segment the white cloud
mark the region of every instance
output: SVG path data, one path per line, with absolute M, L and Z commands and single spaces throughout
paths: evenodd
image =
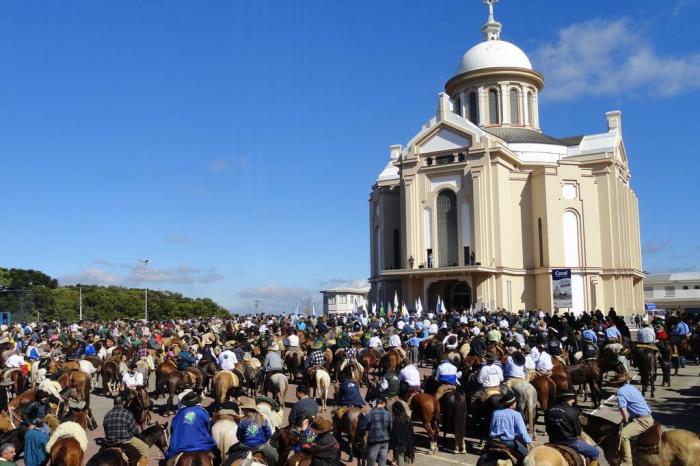
M 661 242 L 651 240 L 645 243 L 643 247 L 644 253 L 649 254 L 654 254 L 664 249 L 668 246 L 668 241 L 659 241 Z
M 557 41 L 540 47 L 535 54 L 535 65 L 545 75 L 546 88 L 545 99 L 566 100 L 584 96 L 617 95 L 631 93 L 642 93 L 658 97 L 665 97 L 700 88 L 700 51 L 681 56 L 665 55 L 655 49 L 642 31 L 633 27 L 627 19 L 613 21 L 594 20 L 572 25 L 559 31 Z
M 254 300 L 260 300 L 259 307 L 259 312 L 276 313 L 281 313 L 292 312 L 297 304 L 301 312 L 303 311 L 304 303 L 311 303 L 315 304 L 317 310 L 317 314 L 321 312 L 321 297 L 319 291 L 297 286 L 288 286 L 268 285 L 262 287 L 241 289 L 237 294 L 237 299 L 231 308 L 236 312 L 241 312 L 254 308 Z
M 365 288 L 369 287 L 369 283 L 366 278 L 350 279 L 345 279 L 335 278 L 320 282 L 320 285 L 325 288 L 336 288 L 340 287 L 347 288 Z
M 74 274 L 66 274 L 59 279 L 61 284 L 78 284 L 111 285 L 133 287 L 142 286 L 146 284 L 180 285 L 197 283 L 206 284 L 223 280 L 223 276 L 214 269 L 202 269 L 186 266 L 162 269 L 151 266 L 136 265 L 132 266 L 122 266 L 127 271 L 122 274 L 110 273 L 95 267 L 90 267 Z

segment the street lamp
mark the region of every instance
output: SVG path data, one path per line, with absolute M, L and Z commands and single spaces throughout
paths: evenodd
M 146 285 L 145 287 L 145 320 L 147 323 L 148 319 L 148 289 Z M 142 262 L 146 268 L 151 260 L 147 258 L 145 259 L 139 259 L 139 262 Z

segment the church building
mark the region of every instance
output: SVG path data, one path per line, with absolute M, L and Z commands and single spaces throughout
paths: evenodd
M 391 145 L 388 163 L 373 185 L 369 201 L 371 252 L 370 303 L 391 303 L 395 295 L 411 309 L 419 297 L 424 309 L 434 309 L 439 296 L 447 308 L 530 309 L 554 310 L 552 269 L 570 269 L 571 307 L 563 309 L 578 312 L 614 307 L 618 313 L 627 314 L 644 310 L 643 279 L 637 198 L 631 187 L 627 153 L 623 142 L 621 112 L 607 112 L 604 133 L 571 137 L 555 137 L 545 134 L 540 127 L 539 94 L 543 90 L 545 77 L 534 69 L 527 55 L 515 45 L 501 39 L 502 25 L 494 19 L 493 0 L 487 0 L 490 15 L 483 29 L 483 41 L 468 50 L 438 98 L 437 112 L 406 145 Z

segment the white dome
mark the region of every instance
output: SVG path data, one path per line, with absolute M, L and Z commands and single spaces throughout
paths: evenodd
M 526 54 L 518 47 L 510 42 L 499 40 L 487 40 L 472 47 L 463 57 L 458 67 L 457 74 L 461 74 L 467 72 L 479 69 L 500 67 L 533 69 L 530 61 Z

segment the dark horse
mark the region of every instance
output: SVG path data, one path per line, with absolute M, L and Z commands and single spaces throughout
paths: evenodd
M 443 440 L 449 430 L 455 435 L 455 444 L 454 451 L 457 453 L 466 453 L 465 439 L 466 435 L 467 409 L 467 402 L 466 395 L 456 390 L 452 390 L 445 393 L 439 400 L 440 411 L 442 414 Z M 426 393 L 434 394 L 438 387 L 438 382 L 431 378 L 426 381 Z
M 284 358 L 284 365 L 286 368 L 290 378 L 290 382 L 298 381 L 299 373 L 300 370 L 303 370 L 303 357 L 301 353 L 296 351 L 290 351 L 292 352 L 287 352 Z
M 589 360 L 582 363 L 566 367 L 566 371 L 570 381 L 569 385 L 589 385 L 591 392 L 591 397 L 594 408 L 599 408 L 602 401 L 602 383 L 603 371 L 600 360 Z
M 650 397 L 654 399 L 655 387 L 657 351 L 651 348 L 643 347 L 636 347 L 634 354 L 634 358 L 635 364 L 639 370 L 642 387 L 642 395 L 644 395 L 649 386 L 651 394 Z
M 129 445 L 115 447 L 104 447 L 87 462 L 85 466 L 136 466 L 140 458 L 139 452 Z M 149 447 L 154 445 L 158 447 L 164 455 L 168 447 L 169 438 L 168 429 L 168 423 L 162 424 L 157 423 L 141 432 L 138 437 L 146 443 Z M 126 455 L 129 460 L 127 464 L 122 453 Z M 99 438 L 97 443 L 102 444 Z

